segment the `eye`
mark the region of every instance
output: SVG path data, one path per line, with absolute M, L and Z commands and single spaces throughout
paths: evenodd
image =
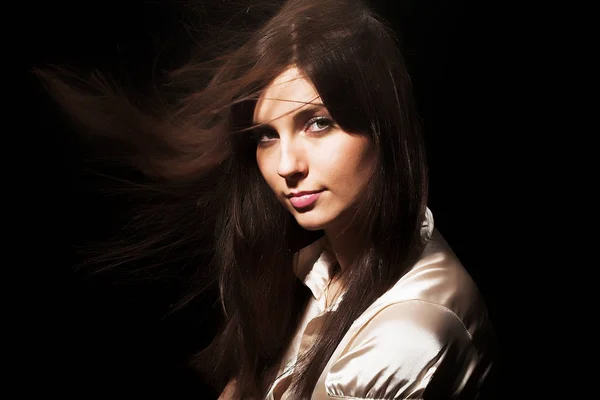
M 326 117 L 319 116 L 318 117 L 314 117 L 309 120 L 306 125 L 306 131 L 311 132 L 323 132 L 328 130 L 335 124 L 332 120 Z
M 256 142 L 260 144 L 261 143 L 269 142 L 275 140 L 277 140 L 279 137 L 278 133 L 275 130 L 264 127 L 260 127 L 262 128 L 257 128 L 253 130 L 253 136 Z

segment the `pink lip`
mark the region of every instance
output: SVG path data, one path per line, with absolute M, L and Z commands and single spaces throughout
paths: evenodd
M 288 196 L 292 205 L 296 208 L 305 208 L 310 206 L 314 204 L 320 196 L 321 191 L 317 192 L 304 192 L 294 193 Z

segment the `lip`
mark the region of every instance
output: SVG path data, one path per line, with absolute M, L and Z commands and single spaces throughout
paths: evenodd
M 322 190 L 316 190 L 314 191 L 307 191 L 293 192 L 286 194 L 287 199 L 288 198 L 299 197 L 311 194 L 314 194 L 322 192 Z
M 297 209 L 303 209 L 312 206 L 319 198 L 322 191 L 306 191 L 300 192 L 291 193 L 287 195 L 293 207 Z

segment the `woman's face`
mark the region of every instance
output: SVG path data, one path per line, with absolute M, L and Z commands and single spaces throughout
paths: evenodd
M 268 124 L 255 130 L 258 140 L 256 158 L 261 174 L 278 198 L 296 219 L 300 226 L 309 230 L 337 230 L 342 228 L 370 176 L 376 157 L 369 137 L 344 131 L 333 121 L 311 82 L 304 78 L 297 68 L 293 67 L 283 72 L 266 89 L 258 100 L 254 113 L 254 124 Z

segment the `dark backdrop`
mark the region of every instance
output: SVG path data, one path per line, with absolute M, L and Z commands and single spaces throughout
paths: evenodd
M 208 342 L 214 330 L 214 310 L 210 293 L 180 312 L 167 316 L 168 309 L 182 283 L 176 278 L 153 283 L 143 282 L 116 285 L 108 279 L 88 279 L 72 272 L 72 244 L 112 231 L 119 205 L 97 197 L 80 173 L 82 157 L 55 108 L 31 76 L 26 86 L 36 106 L 31 139 L 45 156 L 34 180 L 38 194 L 33 206 L 43 214 L 30 242 L 36 244 L 26 255 L 35 268 L 26 270 L 43 290 L 31 314 L 26 317 L 32 327 L 26 334 L 32 355 L 23 360 L 25 372 L 35 375 L 35 384 L 26 388 L 90 397 L 97 392 L 116 393 L 163 394 L 169 398 L 210 398 L 214 396 L 185 365 L 190 354 Z M 511 44 L 497 29 L 501 11 L 474 1 L 410 1 L 375 2 L 376 8 L 400 30 L 424 122 L 431 168 L 431 204 L 436 224 L 479 285 L 487 301 L 500 339 L 503 372 L 518 361 L 506 351 L 511 321 L 506 303 L 507 266 L 515 262 L 514 235 L 520 235 L 514 221 L 506 188 L 506 171 L 510 162 L 509 145 L 503 138 L 511 122 L 505 115 L 510 76 L 500 55 Z M 159 67 L 178 62 L 176 38 L 184 32 L 176 25 L 177 14 L 162 1 L 133 1 L 119 2 L 56 2 L 34 6 L 25 29 L 29 36 L 25 54 L 28 68 L 51 62 L 113 70 L 118 77 L 128 76 L 133 85 L 147 83 L 157 51 L 162 51 Z

